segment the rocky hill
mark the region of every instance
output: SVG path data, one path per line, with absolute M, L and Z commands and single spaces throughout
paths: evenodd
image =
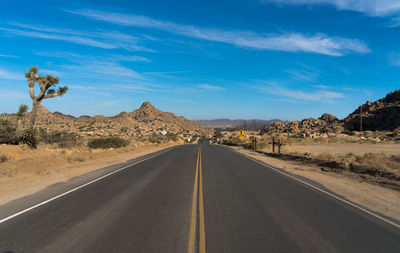
M 378 135 L 381 133 L 385 135 L 386 133 L 392 136 L 400 136 L 400 109 L 400 90 L 397 90 L 386 95 L 386 97 L 374 102 L 367 101 L 366 104 L 359 107 L 352 113 L 343 120 L 339 120 L 335 116 L 328 114 L 324 114 L 318 119 L 311 118 L 287 123 L 281 122 L 277 122 L 265 128 L 264 131 L 269 134 L 287 133 L 295 136 L 312 137 L 318 137 L 339 134 L 346 130 L 355 131 L 360 131 L 360 112 L 362 106 L 363 124 L 363 130 L 372 133 L 371 131 L 379 131 L 375 134 Z M 389 133 L 393 131 L 393 135 Z
M 386 97 L 374 102 L 367 101 L 366 104 L 362 105 L 363 125 L 363 130 L 376 131 L 393 131 L 400 126 L 400 90 L 396 90 L 395 92 L 392 92 L 386 95 Z M 347 129 L 352 130 L 360 130 L 360 115 L 361 105 L 352 113 L 344 119 L 344 124 Z
M 201 127 L 196 123 L 181 117 L 175 116 L 173 113 L 160 111 L 148 102 L 144 102 L 140 108 L 131 112 L 122 112 L 115 116 L 107 117 L 100 115 L 92 117 L 90 116 L 84 116 L 76 117 L 56 112 L 53 113 L 49 111 L 42 105 L 38 107 L 36 124 L 38 128 L 41 128 L 47 131 L 63 131 L 74 132 L 82 136 L 107 136 L 111 135 L 134 136 L 138 137 L 149 136 L 155 134 L 160 134 L 163 129 L 170 133 L 177 134 L 184 139 L 194 135 L 198 136 L 211 134 L 212 130 Z M 28 112 L 27 118 L 30 118 Z
M 270 134 L 286 133 L 293 136 L 306 137 L 317 137 L 326 136 L 331 133 L 336 134 L 342 133 L 344 129 L 343 124 L 338 118 L 332 115 L 325 113 L 319 119 L 311 118 L 305 119 L 301 121 L 286 122 L 276 122 L 273 124 L 265 127 L 264 131 Z
M 272 124 L 280 120 L 277 119 L 269 120 L 249 119 L 251 120 L 238 119 L 234 120 L 228 119 L 214 119 L 212 120 L 196 120 L 194 121 L 200 125 L 200 126 L 208 128 L 216 128 L 225 129 L 232 128 L 230 129 L 239 128 L 253 128 L 251 129 L 258 128 L 263 128 L 264 126 Z

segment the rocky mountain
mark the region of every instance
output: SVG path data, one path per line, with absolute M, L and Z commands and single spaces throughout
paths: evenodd
M 338 118 L 330 114 L 325 113 L 319 119 L 311 118 L 305 119 L 301 121 L 286 122 L 276 122 L 273 124 L 265 127 L 264 131 L 269 134 L 274 134 L 285 133 L 289 134 L 293 136 L 306 137 L 319 137 L 327 135 L 331 133 L 337 134 L 342 133 L 344 129 L 343 124 Z
M 131 112 L 122 112 L 115 116 L 109 117 L 100 115 L 92 117 L 90 116 L 84 116 L 76 117 L 58 112 L 53 113 L 48 110 L 41 104 L 38 109 L 36 123 L 38 128 L 42 128 L 47 131 L 60 131 L 64 130 L 70 132 L 74 132 L 82 136 L 106 136 L 118 134 L 124 136 L 134 136 L 139 137 L 148 136 L 154 134 L 160 134 L 162 130 L 175 134 L 177 134 L 183 138 L 195 135 L 207 135 L 212 133 L 211 129 L 201 127 L 196 123 L 168 112 L 164 112 L 157 109 L 149 102 L 144 102 L 140 108 Z M 28 112 L 27 118 L 30 118 Z
M 387 94 L 385 98 L 379 99 L 378 101 L 371 103 L 373 102 L 368 101 L 363 105 L 359 107 L 352 113 L 344 119 L 344 124 L 347 129 L 359 131 L 360 127 L 360 112 L 362 107 L 363 126 L 363 130 L 376 131 L 374 130 L 383 131 L 393 131 L 400 126 L 400 91 L 399 89 L 394 92 Z
M 233 120 L 229 119 L 214 119 L 212 120 L 196 120 L 194 121 L 200 125 L 200 126 L 208 128 L 216 128 L 225 129 L 232 128 L 230 129 L 239 128 L 251 128 L 253 129 L 258 128 L 262 128 L 267 125 L 273 124 L 275 122 L 280 121 L 276 119 L 270 120 L 266 120 L 252 119 L 248 120 L 240 119 Z

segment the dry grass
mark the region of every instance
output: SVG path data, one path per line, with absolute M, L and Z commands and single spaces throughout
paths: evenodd
M 377 144 L 367 143 L 341 143 L 339 139 L 334 142 L 330 139 L 307 139 L 297 140 L 293 139 L 293 142 L 283 146 L 281 150 L 282 154 L 281 156 L 271 154 L 272 148 L 270 143 L 266 143 L 261 151 L 266 153 L 272 156 L 286 160 L 293 160 L 300 161 L 304 164 L 314 164 L 323 167 L 328 167 L 332 170 L 339 172 L 346 171 L 360 176 L 366 178 L 371 181 L 393 185 L 400 185 L 400 144 L 395 144 L 381 143 Z
M 400 144 L 390 144 L 386 143 L 384 144 L 352 143 L 342 144 L 344 143 L 332 143 L 330 144 L 297 144 L 287 145 L 283 146 L 283 150 L 287 153 L 291 153 L 295 152 L 316 154 L 321 153 L 330 153 L 336 155 L 345 155 L 349 153 L 353 153 L 356 155 L 363 155 L 369 153 L 382 153 L 382 152 L 393 155 L 400 155 Z M 264 149 L 264 151 L 268 151 L 271 149 Z
M 329 153 L 320 153 L 316 154 L 310 153 L 302 153 L 296 152 L 288 155 L 283 155 L 285 158 L 292 157 L 297 160 L 301 160 L 305 163 L 310 163 L 329 167 L 335 170 L 352 172 L 360 175 L 364 177 L 367 176 L 369 180 L 382 183 L 387 183 L 395 185 L 400 185 L 400 155 L 395 155 L 382 152 L 380 153 L 368 153 L 361 155 L 357 155 L 353 153 L 348 153 L 344 155 L 340 155 Z M 295 157 L 303 157 L 306 159 L 298 159 Z

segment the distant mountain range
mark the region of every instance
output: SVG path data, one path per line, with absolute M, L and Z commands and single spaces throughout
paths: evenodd
M 281 120 L 275 119 L 270 120 L 250 119 L 251 120 L 237 119 L 233 120 L 229 119 L 214 119 L 210 120 L 192 120 L 202 127 L 208 128 L 221 129 L 230 129 L 243 128 L 247 130 L 251 130 L 262 129 L 267 125 L 273 124 L 274 123 Z

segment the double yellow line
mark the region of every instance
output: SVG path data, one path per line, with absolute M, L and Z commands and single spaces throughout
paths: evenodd
M 197 248 L 199 253 L 206 253 L 205 242 L 205 228 L 204 213 L 203 190 L 202 165 L 202 161 L 201 156 L 202 154 L 201 149 L 201 145 L 198 150 L 194 185 L 192 205 L 191 221 L 188 248 L 188 253 L 195 253 Z M 198 248 L 197 245 L 197 232 L 198 234 Z M 200 222 L 197 226 L 197 219 Z

